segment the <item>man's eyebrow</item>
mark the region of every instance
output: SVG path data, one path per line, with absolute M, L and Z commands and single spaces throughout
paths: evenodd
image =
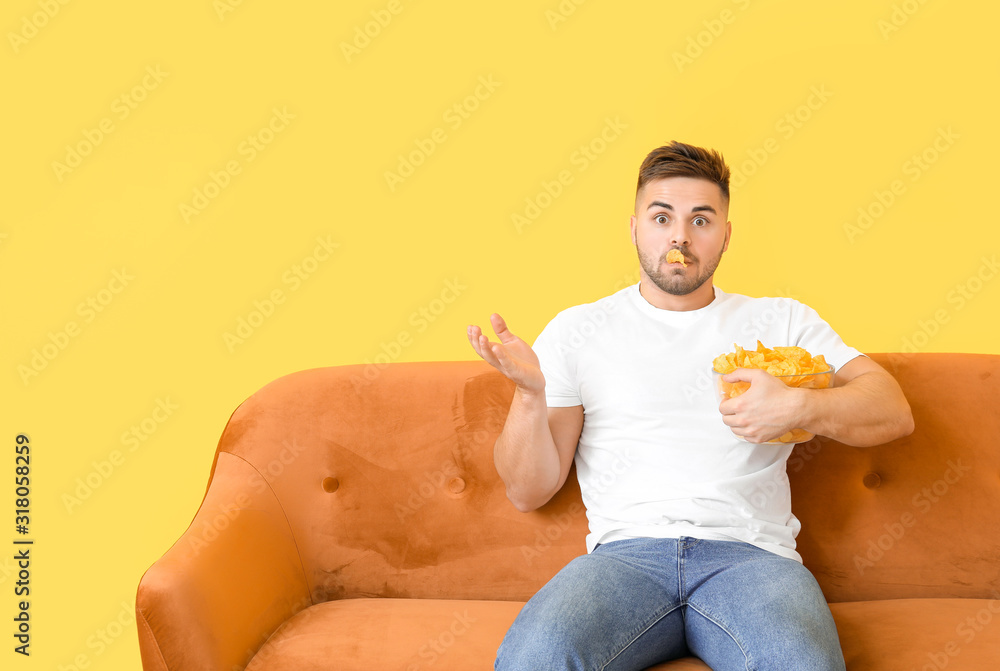
M 708 211 L 717 214 L 716 210 L 711 205 L 700 205 L 692 208 L 691 212 Z M 659 201 L 654 201 L 648 206 L 647 210 L 657 206 L 672 211 L 674 209 L 670 204 Z

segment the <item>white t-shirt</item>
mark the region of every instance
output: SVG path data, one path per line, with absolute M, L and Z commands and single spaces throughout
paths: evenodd
M 742 541 L 802 562 L 794 544 L 801 525 L 792 513 L 785 464 L 793 446 L 754 444 L 738 440 L 722 419 L 712 369 L 713 359 L 737 345 L 754 350 L 758 339 L 767 347 L 800 345 L 814 355 L 822 354 L 837 370 L 861 353 L 847 345 L 814 310 L 796 300 L 785 298 L 753 298 L 715 288 L 715 298 L 707 307 L 690 311 L 672 311 L 654 307 L 640 294 L 638 283 L 599 300 L 563 310 L 543 329 L 533 345 L 546 381 L 545 391 L 548 407 L 584 406 L 584 424 L 574 460 L 591 529 L 586 540 L 588 554 L 599 543 L 634 537 L 676 538 L 681 536 Z

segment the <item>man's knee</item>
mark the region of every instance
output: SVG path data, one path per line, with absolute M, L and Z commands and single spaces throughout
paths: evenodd
M 584 670 L 584 654 L 576 645 L 574 641 L 558 636 L 553 636 L 550 632 L 538 630 L 533 632 L 528 636 L 511 636 L 510 631 L 499 648 L 494 666 L 495 671 L 523 671 L 527 669 L 543 669 L 557 671 Z

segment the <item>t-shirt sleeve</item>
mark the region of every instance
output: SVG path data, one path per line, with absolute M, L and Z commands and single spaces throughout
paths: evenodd
M 564 320 L 561 313 L 550 321 L 534 341 L 532 348 L 539 359 L 540 367 L 546 382 L 545 389 L 547 407 L 566 407 L 582 405 L 576 374 L 576 361 L 572 356 L 572 352 L 563 336 L 564 330 Z
M 841 337 L 818 314 L 815 310 L 797 301 L 792 301 L 791 340 L 794 345 L 804 348 L 814 355 L 822 354 L 827 362 L 832 365 L 838 371 L 851 360 L 858 356 L 865 356 L 862 352 L 845 344 Z

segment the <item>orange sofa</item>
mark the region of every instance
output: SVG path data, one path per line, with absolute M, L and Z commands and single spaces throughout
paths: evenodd
M 304 370 L 273 381 L 242 403 L 232 415 L 219 441 L 205 496 L 189 528 L 141 578 L 135 605 L 142 661 L 145 671 L 476 670 L 492 669 L 496 648 L 524 602 L 573 557 L 585 551 L 586 520 L 575 475 L 546 507 L 522 514 L 508 502 L 492 461 L 493 444 L 503 427 L 514 385 L 482 361 L 390 364 L 381 369 L 359 365 Z M 1000 659 L 1000 355 L 920 353 L 871 355 L 897 377 L 911 404 L 917 429 L 910 436 L 875 448 L 854 448 L 821 438 L 797 446 L 788 462 L 795 514 L 803 521 L 797 547 L 830 602 L 849 670 L 998 669 Z M 700 660 L 690 658 L 657 665 L 656 670 L 708 669 Z

